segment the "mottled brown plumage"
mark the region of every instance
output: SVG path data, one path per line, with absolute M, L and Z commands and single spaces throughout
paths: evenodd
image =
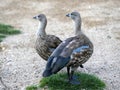
M 39 55 L 40 56 L 45 60 L 49 59 L 48 58 L 51 54 L 62 41 L 57 37 L 54 35 L 47 35 L 45 31 L 45 29 L 47 24 L 47 20 L 45 15 L 43 14 L 41 14 L 32 18 L 37 19 L 41 22 L 40 23 L 39 28 L 37 33 L 37 37 L 35 45 L 35 48 L 37 52 Z
M 71 58 L 71 59 L 67 65 L 67 67 L 75 67 L 72 69 L 77 69 L 80 65 L 84 64 L 91 56 L 93 52 L 93 46 L 90 40 L 83 34 L 79 35 L 78 35 L 73 38 L 72 42 L 69 43 L 71 44 L 67 44 L 69 45 L 65 47 L 68 47 L 65 49 L 68 49 L 64 52 L 63 50 L 63 53 L 60 54 L 64 56 L 66 55 L 70 55 L 67 53 L 70 53 L 72 51 Z M 74 51 L 73 50 L 74 48 L 75 50 L 75 46 L 77 50 L 77 47 L 81 47 L 82 46 L 87 46 L 90 48 L 85 48 L 82 50 L 78 52 Z
M 35 47 L 37 52 L 43 59 L 47 60 L 56 47 L 61 43 L 61 40 L 57 37 L 56 37 L 53 35 L 47 35 L 44 37 L 38 36 L 36 42 Z
M 71 37 L 62 42 L 55 50 L 51 55 L 48 60 L 45 71 L 44 71 L 43 75 L 44 77 L 51 76 L 49 75 L 55 74 L 60 71 L 60 70 L 66 66 L 67 66 L 67 70 L 69 79 L 69 82 L 72 84 L 80 84 L 79 81 L 76 80 L 73 76 L 75 70 L 80 66 L 82 67 L 82 63 L 83 65 L 91 56 L 93 52 L 93 45 L 91 41 L 89 39 L 81 30 L 81 18 L 79 13 L 77 12 L 73 12 L 69 14 L 66 16 L 71 17 L 75 24 L 75 36 L 73 37 Z

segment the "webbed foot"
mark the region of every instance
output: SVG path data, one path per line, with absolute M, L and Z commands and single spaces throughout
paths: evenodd
M 70 81 L 69 79 L 69 83 L 70 83 L 74 85 L 79 85 L 81 83 L 79 81 L 75 79 L 71 79 Z
M 73 74 L 72 79 L 76 79 L 77 81 L 78 77 L 79 76 L 74 75 Z

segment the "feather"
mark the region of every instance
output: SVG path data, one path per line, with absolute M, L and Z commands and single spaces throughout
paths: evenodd
M 35 48 L 40 57 L 41 57 L 46 60 L 48 60 L 48 58 L 57 47 L 62 41 L 56 36 L 54 35 L 47 35 L 45 31 L 45 30 L 47 23 L 47 19 L 45 15 L 44 14 L 40 14 L 40 15 L 34 17 L 34 19 L 38 19 L 41 23 L 39 24 L 39 28 L 38 32 L 37 36 L 38 34 L 37 39 L 35 44 Z
M 74 36 L 76 37 L 72 37 L 67 39 L 60 44 L 54 51 L 49 58 L 47 63 L 46 68 L 43 74 L 44 78 L 45 77 L 49 76 L 58 72 L 63 68 L 66 66 L 71 66 L 73 63 L 73 58 L 75 62 L 76 57 L 77 59 L 78 57 L 78 56 L 82 55 L 81 52 L 83 53 L 85 51 L 91 48 L 90 44 L 85 43 L 85 41 L 83 40 L 81 40 L 81 36 L 77 37 L 79 36 Z M 79 63 L 79 66 L 83 67 L 82 66 L 83 63 Z M 82 36 L 83 38 L 83 35 Z
M 71 75 L 73 75 L 74 70 L 76 70 L 79 66 L 83 68 L 83 65 L 82 64 L 86 62 L 89 59 L 93 52 L 93 45 L 92 43 L 87 36 L 82 33 L 81 28 L 81 18 L 79 13 L 77 12 L 72 12 L 74 13 L 70 14 L 70 17 L 74 20 L 76 25 L 75 29 L 76 35 L 73 37 L 71 37 L 67 39 L 60 44 L 59 45 L 53 52 L 50 56 L 46 65 L 46 68 L 44 72 L 43 71 L 43 76 L 45 77 L 49 76 L 53 74 L 55 74 L 61 70 L 63 68 L 67 66 L 69 69 L 71 66 L 71 71 L 70 73 L 68 68 L 68 75 L 71 80 Z
M 58 57 L 50 57 L 48 60 L 45 71 L 43 73 L 43 77 L 47 77 L 53 74 L 55 74 L 61 70 L 64 66 L 67 66 L 65 65 L 69 62 L 70 58 L 70 57 L 65 58 L 60 56 Z M 55 61 L 54 62 L 54 60 L 55 60 Z
M 65 58 L 61 56 L 59 56 L 60 54 L 68 43 L 74 38 L 72 37 L 70 38 L 69 38 L 61 43 L 54 51 L 48 59 L 48 62 L 47 62 L 45 71 L 43 72 L 43 76 L 46 77 L 58 72 L 60 70 L 68 63 L 68 60 L 70 60 L 70 57 Z
M 35 44 L 35 48 L 37 52 L 43 59 L 47 60 L 48 58 L 57 47 L 62 41 L 60 39 L 53 35 L 46 35 L 46 37 L 42 38 L 39 36 L 37 39 Z
M 89 48 L 89 46 L 81 46 L 81 47 L 74 49 L 72 53 L 78 53 L 82 51 L 85 51 L 83 50 Z

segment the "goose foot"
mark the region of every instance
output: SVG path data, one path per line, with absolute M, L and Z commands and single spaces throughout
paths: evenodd
M 70 79 L 72 80 L 67 79 L 63 80 L 67 83 L 69 83 L 73 85 L 79 85 L 80 83 L 80 81 L 76 79 Z
M 71 79 L 70 81 L 69 79 L 69 83 L 75 85 L 79 85 L 81 83 L 79 81 L 75 79 Z
M 77 81 L 78 76 L 74 75 L 73 74 L 72 79 L 76 79 Z
M 80 83 L 77 78 L 78 78 L 78 77 L 74 75 L 74 70 L 71 70 L 71 73 L 70 71 L 70 67 L 67 67 L 68 80 L 70 81 L 67 81 L 71 84 L 75 85 L 79 85 Z

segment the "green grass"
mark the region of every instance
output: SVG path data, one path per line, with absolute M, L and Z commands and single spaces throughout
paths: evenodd
M 0 34 L 0 38 L 5 38 L 7 36 L 5 35 Z
M 18 34 L 22 33 L 18 30 L 14 29 L 15 28 L 10 25 L 1 24 L 0 22 L 0 43 L 6 36 Z
M 46 78 L 43 78 L 40 82 L 37 88 L 36 89 L 30 88 L 25 90 L 37 90 L 37 89 L 38 88 L 45 88 L 43 87 L 48 86 L 49 90 L 103 90 L 105 87 L 105 83 L 102 81 L 97 77 L 93 75 L 82 73 L 76 73 L 76 75 L 80 78 L 78 78 L 80 82 L 80 85 L 72 85 L 69 83 L 68 83 L 66 79 L 67 79 L 67 74 L 63 73 L 59 74 L 56 74 Z
M 3 34 L 8 35 L 12 35 L 22 33 L 18 30 L 14 29 L 15 28 L 9 25 L 1 24 L 0 25 L 0 33 Z
M 0 34 L 0 41 L 1 43 L 2 39 L 6 37 L 6 35 L 4 35 Z
M 37 86 L 35 85 L 31 85 L 33 86 L 29 86 L 25 89 L 28 90 L 37 90 Z

